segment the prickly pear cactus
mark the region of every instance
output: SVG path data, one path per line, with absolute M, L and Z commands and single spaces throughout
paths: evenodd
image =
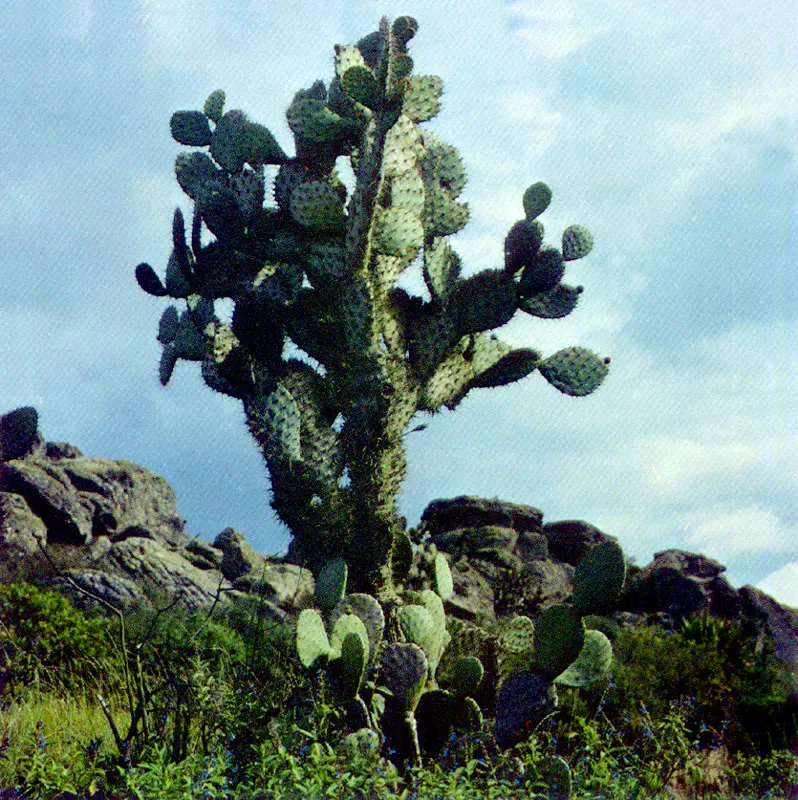
M 575 569 L 573 603 L 550 606 L 535 622 L 526 617 L 517 617 L 507 623 L 498 641 L 503 660 L 512 665 L 499 690 L 496 711 L 495 736 L 500 747 L 509 747 L 527 738 L 531 730 L 557 707 L 557 686 L 585 687 L 601 678 L 609 669 L 613 657 L 611 643 L 602 632 L 586 628 L 585 617 L 595 613 L 604 613 L 612 607 L 625 581 L 626 566 L 621 547 L 615 541 L 607 541 L 588 550 Z
M 403 16 L 350 46 L 336 46 L 332 79 L 297 92 L 285 115 L 294 140 L 292 156 L 266 128 L 226 104 L 224 92 L 213 92 L 200 110 L 177 111 L 171 118 L 171 134 L 188 150 L 176 156 L 175 177 L 195 208 L 189 224 L 178 209 L 172 224 L 173 251 L 162 279 L 148 263 L 137 266 L 135 276 L 144 292 L 174 300 L 161 317 L 157 336 L 163 347 L 159 378 L 167 384 L 179 360 L 198 362 L 207 385 L 240 401 L 270 473 L 273 508 L 292 533 L 296 554 L 318 574 L 330 558 L 346 559 L 351 588 L 389 602 L 397 596 L 393 581 L 408 569 L 408 544 L 395 499 L 406 474 L 404 435 L 416 414 L 455 408 L 473 389 L 503 386 L 537 371 L 562 393 L 579 397 L 596 390 L 606 375 L 608 361 L 581 347 L 569 348 L 546 358 L 531 348 L 514 349 L 491 333 L 520 312 L 551 320 L 575 309 L 582 288 L 563 283 L 566 264 L 589 253 L 593 238 L 581 225 L 565 229 L 560 248 L 544 244 L 540 217 L 553 197 L 548 185 L 537 182 L 522 194 L 523 217 L 506 236 L 504 265 L 468 275 L 448 239 L 467 223 L 470 209 L 461 199 L 467 173 L 457 150 L 437 137 L 427 126 L 441 108 L 442 79 L 416 72 L 407 48 L 418 27 L 414 19 Z M 398 278 L 418 266 L 428 291 L 425 297 L 398 287 Z M 320 596 L 326 614 L 338 601 L 334 572 Z M 446 568 L 437 563 L 434 590 L 444 598 L 451 589 Z M 351 164 L 355 185 L 348 186 L 336 170 L 341 159 Z M 233 301 L 232 319 L 222 318 L 216 301 Z

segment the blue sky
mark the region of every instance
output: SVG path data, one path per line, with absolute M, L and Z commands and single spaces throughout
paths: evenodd
M 798 198 L 798 52 L 794 46 L 795 1 L 525 0 L 295 2 L 182 0 L 9 2 L 0 7 L 0 276 L 0 411 L 34 404 L 47 439 L 74 442 L 88 455 L 130 459 L 163 475 L 173 484 L 189 532 L 207 540 L 231 524 L 264 553 L 284 550 L 289 536 L 268 509 L 268 477 L 236 403 L 205 388 L 196 365 L 181 363 L 167 389 L 158 384 L 156 326 L 164 304 L 138 290 L 132 268 L 145 260 L 162 272 L 169 254 L 173 208 L 191 209 L 172 176 L 174 159 L 181 149 L 169 136 L 168 119 L 176 109 L 199 108 L 212 89 L 225 88 L 229 104 L 270 127 L 287 150 L 293 147 L 283 114 L 295 91 L 332 75 L 332 46 L 353 42 L 376 27 L 380 16 L 414 15 L 421 27 L 410 47 L 418 72 L 440 74 L 446 85 L 442 112 L 428 126 L 461 150 L 469 170 L 470 223 L 454 242 L 468 272 L 501 265 L 504 235 L 522 214 L 521 195 L 530 182 L 546 180 L 555 199 L 543 218 L 551 242 L 568 223 L 586 224 L 597 238 L 593 254 L 569 267 L 569 281 L 586 286 L 579 309 L 564 321 L 515 319 L 500 333 L 505 340 L 549 352 L 576 343 L 613 357 L 610 377 L 595 395 L 578 401 L 561 395 L 536 375 L 510 387 L 476 393 L 408 438 L 410 470 L 400 505 L 412 525 L 430 500 L 468 492 L 539 506 L 548 521 L 583 518 L 615 536 L 642 565 L 657 551 L 675 546 L 709 555 L 726 564 L 732 585 L 753 584 L 798 607 L 798 365 L 796 249 Z

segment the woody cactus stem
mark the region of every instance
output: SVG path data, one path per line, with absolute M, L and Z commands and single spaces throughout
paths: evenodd
M 274 509 L 292 532 L 296 554 L 317 573 L 328 560 L 338 557 L 348 562 L 350 587 L 388 600 L 394 596 L 393 578 L 407 542 L 395 500 L 407 470 L 403 436 L 417 413 L 454 409 L 472 389 L 502 386 L 538 370 L 556 389 L 576 397 L 595 391 L 606 374 L 608 361 L 583 348 L 569 348 L 544 359 L 533 349 L 514 349 L 491 334 L 520 311 L 543 318 L 559 318 L 573 311 L 582 288 L 561 283 L 566 263 L 589 253 L 593 241 L 585 227 L 572 226 L 564 233 L 561 249 L 543 245 L 543 228 L 537 218 L 549 204 L 552 192 L 540 182 L 523 194 L 524 219 L 512 227 L 505 244 L 505 265 L 462 277 L 460 260 L 447 240 L 468 222 L 469 207 L 458 199 L 467 179 L 458 151 L 422 126 L 439 112 L 443 81 L 434 76 L 416 75 L 406 46 L 418 28 L 414 19 L 403 17 L 349 46 L 335 47 L 335 74 L 328 86 L 320 82 L 296 94 L 286 113 L 296 154 L 289 157 L 270 132 L 238 110 L 225 110 L 225 93 L 214 91 L 200 111 L 177 111 L 169 125 L 176 141 L 195 150 L 177 155 L 175 176 L 195 207 L 189 233 L 179 209 L 172 223 L 173 250 L 163 281 L 147 263 L 135 268 L 139 286 L 153 296 L 176 298 L 185 308 L 167 307 L 157 335 L 164 348 L 159 375 L 165 386 L 179 360 L 199 361 L 207 385 L 242 402 L 249 429 L 261 449 L 270 474 Z M 397 287 L 397 279 L 412 265 L 420 263 L 428 298 Z M 268 205 L 264 165 L 278 166 L 272 189 L 275 205 Z M 348 159 L 356 179 L 347 189 L 335 167 Z M 216 300 L 232 299 L 234 311 L 229 323 L 217 315 Z

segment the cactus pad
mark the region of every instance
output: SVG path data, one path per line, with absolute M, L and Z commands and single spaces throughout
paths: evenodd
M 360 637 L 363 647 L 365 660 L 368 660 L 369 650 L 369 645 L 368 634 L 364 624 L 360 618 L 354 614 L 342 614 L 336 621 L 332 628 L 329 640 L 332 655 L 335 659 L 340 656 L 344 641 L 349 634 L 354 634 Z
M 572 781 L 570 768 L 567 762 L 560 756 L 554 755 L 546 769 L 544 770 L 543 777 L 548 785 L 547 794 L 546 793 L 547 800 L 568 800 L 571 796 Z
M 341 642 L 340 651 L 340 657 L 337 663 L 339 673 L 341 680 L 341 687 L 345 697 L 355 697 L 360 690 L 368 660 L 368 645 L 363 634 L 351 631 L 346 634 Z
M 219 89 L 212 92 L 205 101 L 203 109 L 204 114 L 212 121 L 216 123 L 222 118 L 226 96 L 223 90 Z
M 497 744 L 503 749 L 510 747 L 528 738 L 537 724 L 553 711 L 557 703 L 556 691 L 550 681 L 543 675 L 535 671 L 527 670 L 513 675 L 503 682 L 498 694 L 496 706 L 495 736 Z
M 339 227 L 343 220 L 343 203 L 338 190 L 329 183 L 316 181 L 299 184 L 293 191 L 291 195 L 290 206 L 291 213 L 295 220 L 302 225 L 316 228 L 329 229 Z
M 568 315 L 575 309 L 583 290 L 582 286 L 572 287 L 560 284 L 549 291 L 540 293 L 531 297 L 522 298 L 519 302 L 519 308 L 530 315 L 548 319 L 555 319 L 562 318 Z
M 321 660 L 329 658 L 331 654 L 329 642 L 321 616 L 313 609 L 305 609 L 300 614 L 297 620 L 296 641 L 298 657 L 305 668 L 311 668 Z
M 543 239 L 543 226 L 538 220 L 520 220 L 512 226 L 506 237 L 504 246 L 505 264 L 505 269 L 514 274 L 527 265 L 531 263 L 540 249 Z
M 140 263 L 135 269 L 135 275 L 137 282 L 142 290 L 154 296 L 162 297 L 167 295 L 167 291 L 154 269 L 148 263 Z
M 320 571 L 316 580 L 315 593 L 317 603 L 325 613 L 332 611 L 345 595 L 348 576 L 348 564 L 343 558 L 334 558 L 325 563 Z
M 170 121 L 170 127 L 173 138 L 181 144 L 189 146 L 205 146 L 210 144 L 212 133 L 205 114 L 198 111 L 178 111 L 173 114 Z
M 330 624 L 334 627 L 339 617 L 345 614 L 354 614 L 363 622 L 367 634 L 369 647 L 369 659 L 373 660 L 382 641 L 385 623 L 384 614 L 380 605 L 376 599 L 368 594 L 355 593 L 343 597 L 333 610 L 330 616 Z
M 562 256 L 565 261 L 569 261 L 579 259 L 587 255 L 593 249 L 593 237 L 589 230 L 583 226 L 579 225 L 572 225 L 565 229 L 562 236 Z
M 500 647 L 507 652 L 517 654 L 534 653 L 535 624 L 528 616 L 520 615 L 510 619 L 503 628 L 499 640 Z
M 455 664 L 452 676 L 452 686 L 455 692 L 460 695 L 473 695 L 477 690 L 484 676 L 484 668 L 480 660 L 473 656 L 467 656 L 459 659 Z
M 584 644 L 585 630 L 580 616 L 573 608 L 563 605 L 556 605 L 548 608 L 536 622 L 534 639 L 536 664 L 539 671 L 552 677 L 559 675 L 578 657 Z
M 368 760 L 376 757 L 379 752 L 379 737 L 377 733 L 370 728 L 364 727 L 346 736 L 343 741 L 343 748 L 346 755 L 349 759 L 356 760 L 359 758 Z
M 542 362 L 539 367 L 540 372 L 556 389 L 571 396 L 584 396 L 593 392 L 600 386 L 608 372 L 609 359 L 603 359 L 588 349 L 580 347 L 571 347 L 559 351 Z
M 413 643 L 393 643 L 386 648 L 383 658 L 383 668 L 382 675 L 388 688 L 400 704 L 408 711 L 414 711 L 422 695 L 428 672 L 427 658 L 422 649 Z
M 530 186 L 525 192 L 523 198 L 523 206 L 527 221 L 532 221 L 547 209 L 552 199 L 552 191 L 544 182 L 539 182 Z
M 421 647 L 429 656 L 430 640 L 433 635 L 435 623 L 430 613 L 423 605 L 409 604 L 401 607 L 399 614 L 400 625 L 406 641 L 414 643 Z
M 582 615 L 595 614 L 602 614 L 609 610 L 623 587 L 626 573 L 625 559 L 621 548 L 616 542 L 609 540 L 596 545 L 586 552 L 577 565 L 574 576 L 573 604 Z
M 435 556 L 433 567 L 435 591 L 442 600 L 447 600 L 452 595 L 453 589 L 453 581 L 450 567 L 445 555 L 439 552 Z
M 567 669 L 554 679 L 555 684 L 579 688 L 588 686 L 602 677 L 610 667 L 613 657 L 612 645 L 605 635 L 597 630 L 586 630 L 584 644 L 577 658 Z

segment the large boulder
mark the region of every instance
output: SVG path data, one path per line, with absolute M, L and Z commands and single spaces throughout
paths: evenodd
M 57 589 L 80 606 L 125 610 L 147 604 L 177 602 L 191 612 L 226 606 L 255 592 L 273 618 L 286 618 L 313 593 L 313 579 L 308 571 L 256 553 L 242 534 L 228 527 L 210 544 L 187 535 L 184 522 L 177 510 L 174 490 L 164 478 L 133 462 L 85 456 L 71 444 L 47 442 L 32 425 L 37 417 L 32 409 L 21 409 L 0 419 L 0 581 L 19 576 Z
M 741 608 L 741 601 L 738 594 L 721 574 L 727 569 L 718 562 L 705 556 L 674 549 L 656 552 L 653 561 L 627 582 L 627 586 L 619 604 L 621 609 L 638 613 L 666 613 L 675 625 L 685 618 L 698 613 L 708 613 L 728 619 L 738 618 Z

